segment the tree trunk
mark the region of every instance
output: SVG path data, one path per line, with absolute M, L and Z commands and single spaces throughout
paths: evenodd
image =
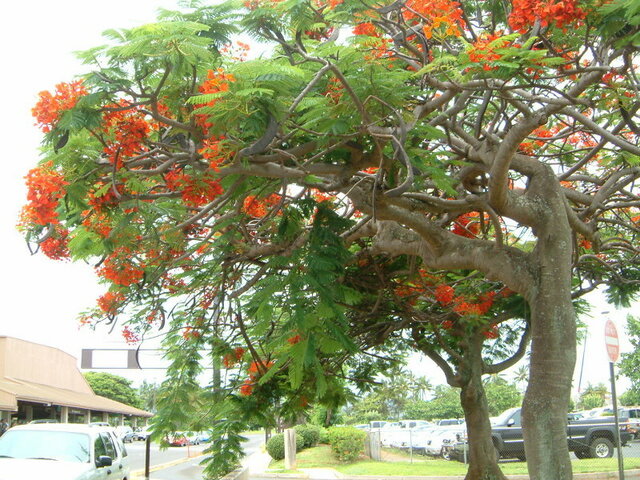
M 571 272 L 572 240 L 568 221 L 564 213 L 564 205 L 551 205 L 556 214 L 546 217 L 546 223 L 537 234 L 539 239 L 535 254 L 538 276 L 537 282 L 527 299 L 531 308 L 531 329 L 532 333 L 530 375 L 529 383 L 524 398 L 522 414 L 526 455 L 530 480 L 569 480 L 573 477 L 567 442 L 566 424 L 576 353 L 576 335 L 575 316 L 571 299 Z
M 482 380 L 482 337 L 477 334 L 477 338 L 471 340 L 465 360 L 460 366 L 460 370 L 462 381 L 460 398 L 465 417 L 469 450 L 468 454 L 469 466 L 465 480 L 507 480 L 498 465 L 498 460 L 491 435 L 488 405 Z

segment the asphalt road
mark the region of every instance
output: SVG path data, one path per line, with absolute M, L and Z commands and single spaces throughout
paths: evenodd
M 183 459 L 192 458 L 184 462 L 150 473 L 150 479 L 157 480 L 200 480 L 202 476 L 203 467 L 199 465 L 203 458 L 202 456 L 192 457 L 206 448 L 206 445 L 202 445 L 185 447 L 170 447 L 165 450 L 160 450 L 157 445 L 152 444 L 151 449 L 150 466 L 157 466 Z M 129 461 L 132 471 L 140 470 L 144 469 L 145 455 L 145 447 L 144 442 L 134 442 L 126 445 L 129 456 Z M 247 456 L 258 450 L 264 441 L 264 435 L 260 434 L 248 435 L 248 439 L 245 445 L 245 455 Z

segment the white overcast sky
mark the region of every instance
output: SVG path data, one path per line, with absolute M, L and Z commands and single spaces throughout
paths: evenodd
M 37 162 L 40 136 L 30 112 L 39 91 L 53 89 L 56 83 L 69 80 L 85 71 L 72 52 L 102 44 L 101 33 L 108 28 L 129 27 L 153 21 L 158 8 L 176 8 L 177 0 L 111 0 L 107 2 L 91 0 L 33 0 L 22 2 L 6 2 L 0 9 L 0 47 L 2 66 L 0 77 L 0 131 L 2 163 L 7 170 L 0 177 L 0 240 L 3 272 L 0 285 L 1 299 L 0 335 L 12 336 L 62 349 L 79 358 L 81 348 L 126 348 L 117 329 L 111 336 L 105 329 L 95 332 L 78 329 L 77 315 L 92 306 L 96 298 L 105 291 L 105 286 L 98 285 L 92 266 L 52 261 L 41 255 L 31 256 L 24 241 L 14 227 L 25 198 L 24 176 Z M 587 319 L 590 325 L 582 384 L 608 382 L 609 369 L 603 339 L 604 317 L 597 313 L 608 309 L 623 338 L 626 313 L 605 306 L 594 307 L 594 318 Z M 413 366 L 417 374 L 429 376 L 436 384 L 444 380 L 436 367 L 427 360 L 416 360 Z M 140 373 L 116 370 L 112 372 L 129 377 L 137 383 L 144 379 L 157 382 L 162 376 L 156 369 Z M 583 348 L 579 347 L 574 387 L 577 387 Z M 622 351 L 629 351 L 631 345 L 622 338 Z M 621 379 L 618 389 L 623 390 L 628 383 Z

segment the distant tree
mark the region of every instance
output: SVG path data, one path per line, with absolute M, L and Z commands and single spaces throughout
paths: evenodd
M 140 396 L 131 385 L 131 381 L 116 375 L 104 372 L 87 372 L 83 375 L 91 387 L 95 394 L 138 408 L 142 408 L 142 402 Z
M 144 409 L 151 412 L 155 412 L 156 408 L 157 398 L 159 389 L 159 385 L 155 383 L 150 383 L 143 379 L 143 382 L 138 389 L 138 394 L 142 403 Z
M 461 406 L 459 390 L 445 385 L 440 385 L 435 388 L 435 397 L 430 403 L 431 413 L 426 419 L 457 418 L 461 418 L 465 416 Z
M 604 406 L 604 398 L 599 395 L 592 393 L 585 395 L 581 396 L 580 400 L 578 404 L 578 408 L 582 410 L 589 410 L 594 408 L 598 408 Z
M 619 403 L 624 406 L 631 406 L 640 405 L 640 391 L 635 389 L 631 389 L 624 392 L 621 396 L 620 394 Z
M 626 329 L 627 337 L 633 348 L 630 353 L 622 353 L 619 368 L 620 374 L 628 378 L 631 382 L 632 388 L 629 390 L 635 393 L 636 404 L 640 402 L 640 319 L 629 315 L 627 318 L 627 325 Z
M 425 400 L 429 392 L 433 391 L 433 386 L 427 378 L 423 376 L 423 377 L 413 377 L 412 388 L 413 398 L 419 400 Z
M 522 396 L 516 385 L 508 382 L 502 378 L 498 378 L 488 382 L 485 384 L 485 388 L 489 409 L 490 416 L 495 416 L 507 409 L 521 405 L 522 401 Z
M 606 398 L 609 392 L 608 387 L 602 383 L 596 385 L 588 384 L 586 388 L 581 393 L 577 406 L 579 409 L 584 410 L 601 407 L 605 405 Z
M 343 423 L 343 417 L 341 413 L 335 409 L 330 409 L 325 406 L 321 405 L 315 405 L 312 409 L 309 415 L 309 422 L 315 425 L 318 425 L 326 427 Z
M 404 417 L 410 419 L 433 419 L 433 411 L 430 400 L 428 401 L 417 399 L 413 399 L 408 402 L 405 408 Z
M 364 423 L 370 420 L 376 420 L 392 418 L 391 413 L 385 400 L 383 394 L 379 391 L 375 391 L 367 394 L 360 399 L 350 404 L 345 410 L 345 423 Z
M 528 381 L 529 375 L 529 370 L 528 365 L 521 365 L 515 372 L 514 376 L 514 380 L 523 392 L 525 388 Z

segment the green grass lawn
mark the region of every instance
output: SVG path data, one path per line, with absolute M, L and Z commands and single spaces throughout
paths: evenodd
M 363 460 L 347 464 L 339 462 L 333 455 L 329 446 L 323 445 L 317 447 L 298 452 L 297 457 L 298 468 L 333 468 L 343 474 L 348 475 L 420 476 L 455 475 L 465 475 L 467 466 L 459 462 L 414 455 L 412 464 L 408 454 L 394 450 L 392 455 L 399 460 L 377 462 L 369 460 Z M 578 473 L 583 473 L 605 471 L 618 471 L 617 461 L 615 457 L 608 459 L 590 459 L 573 461 L 573 472 Z M 502 461 L 499 465 L 505 474 L 527 474 L 526 462 Z M 640 468 L 640 458 L 625 458 L 625 469 L 635 469 Z M 293 473 L 284 469 L 284 461 L 271 461 L 270 470 L 285 473 Z

